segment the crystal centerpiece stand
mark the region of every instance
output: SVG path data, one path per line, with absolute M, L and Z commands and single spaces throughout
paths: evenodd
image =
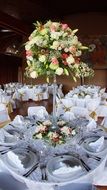
M 57 121 L 56 108 L 56 100 L 57 88 L 56 79 L 56 75 L 54 75 L 53 80 L 53 109 L 52 122 L 52 126 L 50 128 L 51 131 L 56 132 L 54 131 L 59 132 L 60 131 L 59 128 L 58 124 L 57 126 Z

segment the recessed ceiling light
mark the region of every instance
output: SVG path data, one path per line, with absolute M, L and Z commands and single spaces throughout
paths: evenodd
M 1 29 L 1 32 L 14 32 L 12 30 L 8 29 Z

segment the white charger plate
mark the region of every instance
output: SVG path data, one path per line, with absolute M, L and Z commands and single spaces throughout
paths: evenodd
M 13 171 L 14 171 L 19 174 L 23 175 L 26 172 L 34 165 L 38 162 L 39 158 L 38 154 L 30 150 L 23 148 L 17 148 L 11 151 L 8 151 L 6 154 L 1 155 L 1 158 L 4 163 L 7 167 Z M 15 163 L 15 158 L 17 158 L 18 161 L 16 162 Z M 12 155 L 12 156 L 10 156 L 10 152 L 12 152 Z M 15 155 L 14 157 L 13 154 Z M 16 155 L 17 157 L 15 157 Z M 19 165 L 18 163 L 19 161 Z
M 58 182 L 62 182 L 69 181 L 76 179 L 84 175 L 85 173 L 86 175 L 86 172 L 78 158 L 75 157 L 70 155 L 71 156 L 67 155 L 62 155 L 64 156 L 58 156 L 51 159 L 47 164 L 46 170 L 47 172 L 48 177 L 50 181 Z M 65 172 L 63 172 L 59 174 L 53 173 L 57 170 L 63 167 L 64 165 L 65 167 Z M 67 168 L 67 166 L 70 170 L 71 169 L 68 173 Z M 75 169 L 76 166 L 76 171 Z
M 107 151 L 107 139 L 104 138 L 104 144 L 101 149 L 99 152 L 98 150 L 98 152 L 93 150 L 89 145 L 90 143 L 95 142 L 102 136 L 90 136 L 92 137 L 88 137 L 82 142 L 81 146 L 85 149 L 84 150 L 90 154 L 94 154 L 95 155 L 103 153 L 106 151 Z

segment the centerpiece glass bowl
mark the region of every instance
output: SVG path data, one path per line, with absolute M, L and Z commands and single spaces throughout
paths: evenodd
M 49 160 L 48 164 L 47 162 L 46 170 L 49 182 L 50 181 L 57 182 L 61 182 L 70 181 L 78 178 L 82 176 L 85 172 L 83 167 L 79 159 L 71 155 L 64 155 L 62 156 L 57 156 Z

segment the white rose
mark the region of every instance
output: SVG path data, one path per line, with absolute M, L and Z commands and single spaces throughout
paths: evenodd
M 30 73 L 30 77 L 34 79 L 38 77 L 38 75 L 36 71 L 33 71 Z
M 73 45 L 77 45 L 78 43 L 78 37 L 76 36 L 74 36 L 71 42 L 72 42 Z
M 58 40 L 61 34 L 60 32 L 51 32 L 51 38 L 54 39 Z
M 56 22 L 53 22 L 52 25 L 54 25 L 57 29 L 60 25 L 60 23 Z
M 63 37 L 66 37 L 68 34 L 66 31 L 63 35 Z
M 28 51 L 31 49 L 31 45 L 29 43 L 25 46 L 25 50 Z
M 45 55 L 41 55 L 40 57 L 39 55 L 39 61 L 41 62 L 45 62 L 46 60 L 46 56 Z
M 72 132 L 73 137 L 75 134 L 76 136 L 76 131 L 74 129 Z
M 63 48 L 59 47 L 58 46 L 58 50 L 61 50 Z
M 33 61 L 33 57 L 31 56 L 26 56 L 27 60 L 29 61 Z
M 71 64 L 75 62 L 75 60 L 71 54 L 66 60 L 68 64 Z
M 63 50 L 67 53 L 69 50 L 70 49 L 66 48 Z
M 67 135 L 70 135 L 71 133 L 70 129 L 66 126 L 65 126 L 61 128 L 61 131 Z
M 82 53 L 80 49 L 79 51 L 76 52 L 76 56 L 81 56 Z
M 40 133 L 35 136 L 39 139 L 42 139 L 42 134 Z
M 79 65 L 77 64 L 75 64 L 74 67 L 76 69 L 78 69 Z
M 63 73 L 63 68 L 60 67 L 59 66 L 56 70 L 55 74 L 60 75 L 64 74 Z
M 35 43 L 39 46 L 42 46 L 43 44 L 43 38 L 41 36 L 37 36 L 33 38 L 30 42 L 31 45 L 34 45 Z
M 51 121 L 49 120 L 47 120 L 43 122 L 43 125 L 48 126 L 52 125 Z
M 66 124 L 66 122 L 62 120 L 60 121 L 59 121 L 56 123 L 60 126 L 62 126 Z
M 55 132 L 54 132 L 52 136 L 52 138 L 58 138 L 59 136 L 59 134 Z
M 58 41 L 54 41 L 52 46 L 50 47 L 53 49 L 57 50 L 59 46 L 60 45 Z

